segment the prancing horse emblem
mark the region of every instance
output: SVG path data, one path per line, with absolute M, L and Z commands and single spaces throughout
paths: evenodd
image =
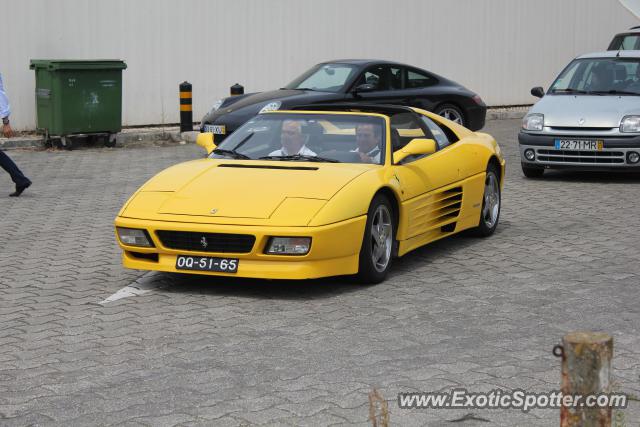
M 218 209 L 215 208 L 211 210 L 210 213 L 212 214 L 216 214 L 218 210 Z
M 207 248 L 208 244 L 207 240 L 205 236 L 203 236 L 200 241 L 201 244 L 203 248 Z

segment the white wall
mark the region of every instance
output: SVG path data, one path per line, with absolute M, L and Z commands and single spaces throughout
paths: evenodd
M 580 53 L 605 49 L 614 33 L 640 23 L 614 0 L 231 0 L 0 0 L 0 37 L 2 53 L 0 67 L 12 104 L 14 125 L 19 129 L 35 127 L 34 72 L 28 69 L 30 59 L 92 59 L 110 58 L 125 59 L 123 120 L 125 125 L 179 122 L 178 83 L 186 79 L 194 85 L 194 119 L 199 120 L 213 102 L 228 93 L 229 86 L 238 81 L 250 92 L 281 87 L 313 64 L 321 61 L 348 57 L 390 59 L 428 69 L 457 81 L 480 94 L 489 105 L 508 105 L 533 103 L 529 90 L 534 85 L 548 86 L 553 78 L 570 59 Z

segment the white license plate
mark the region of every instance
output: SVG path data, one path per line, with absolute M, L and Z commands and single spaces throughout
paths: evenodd
M 205 124 L 204 127 L 204 132 L 210 132 L 214 134 L 222 135 L 226 134 L 226 130 L 224 125 L 215 125 Z
M 238 258 L 219 258 L 211 257 L 189 256 L 179 255 L 176 259 L 176 269 L 181 270 L 209 271 L 214 272 L 236 273 L 238 268 L 239 262 Z
M 587 140 L 565 139 L 555 139 L 555 149 L 560 150 L 578 150 L 601 151 L 604 144 L 602 140 Z

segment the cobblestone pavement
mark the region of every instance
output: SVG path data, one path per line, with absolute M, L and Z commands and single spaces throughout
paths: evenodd
M 130 194 L 156 172 L 172 164 L 203 155 L 196 145 L 111 149 L 88 149 L 69 152 L 9 152 L 35 183 L 20 199 L 0 196 L 0 426 L 47 425 L 301 425 L 368 424 L 368 392 L 376 386 L 389 402 L 391 425 L 467 426 L 484 425 L 558 425 L 558 410 L 398 410 L 397 392 L 432 391 L 463 387 L 476 392 L 498 388 L 549 391 L 559 388 L 560 364 L 550 351 L 568 330 L 597 330 L 612 333 L 615 341 L 614 373 L 616 389 L 640 396 L 640 189 L 638 176 L 553 173 L 541 180 L 525 180 L 520 173 L 516 147 L 517 120 L 491 121 L 485 129 L 499 140 L 509 161 L 500 226 L 492 238 L 454 237 L 415 251 L 396 263 L 387 282 L 364 288 L 342 278 L 292 283 L 188 277 L 123 270 L 113 235 L 112 220 Z M 138 279 L 140 295 L 98 304 Z M 627 425 L 637 425 L 640 419 L 637 399 L 624 413 Z M 0 189 L 7 194 L 13 189 L 7 175 L 0 172 Z

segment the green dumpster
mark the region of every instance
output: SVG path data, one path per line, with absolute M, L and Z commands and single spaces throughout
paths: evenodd
M 51 144 L 54 139 L 58 139 L 65 148 L 71 148 L 73 136 L 89 136 L 95 138 L 103 137 L 107 146 L 115 146 L 115 135 L 121 130 L 122 100 L 122 70 L 127 68 L 122 60 L 31 60 L 29 68 L 35 70 L 37 125 L 38 130 L 44 133 L 46 143 Z

